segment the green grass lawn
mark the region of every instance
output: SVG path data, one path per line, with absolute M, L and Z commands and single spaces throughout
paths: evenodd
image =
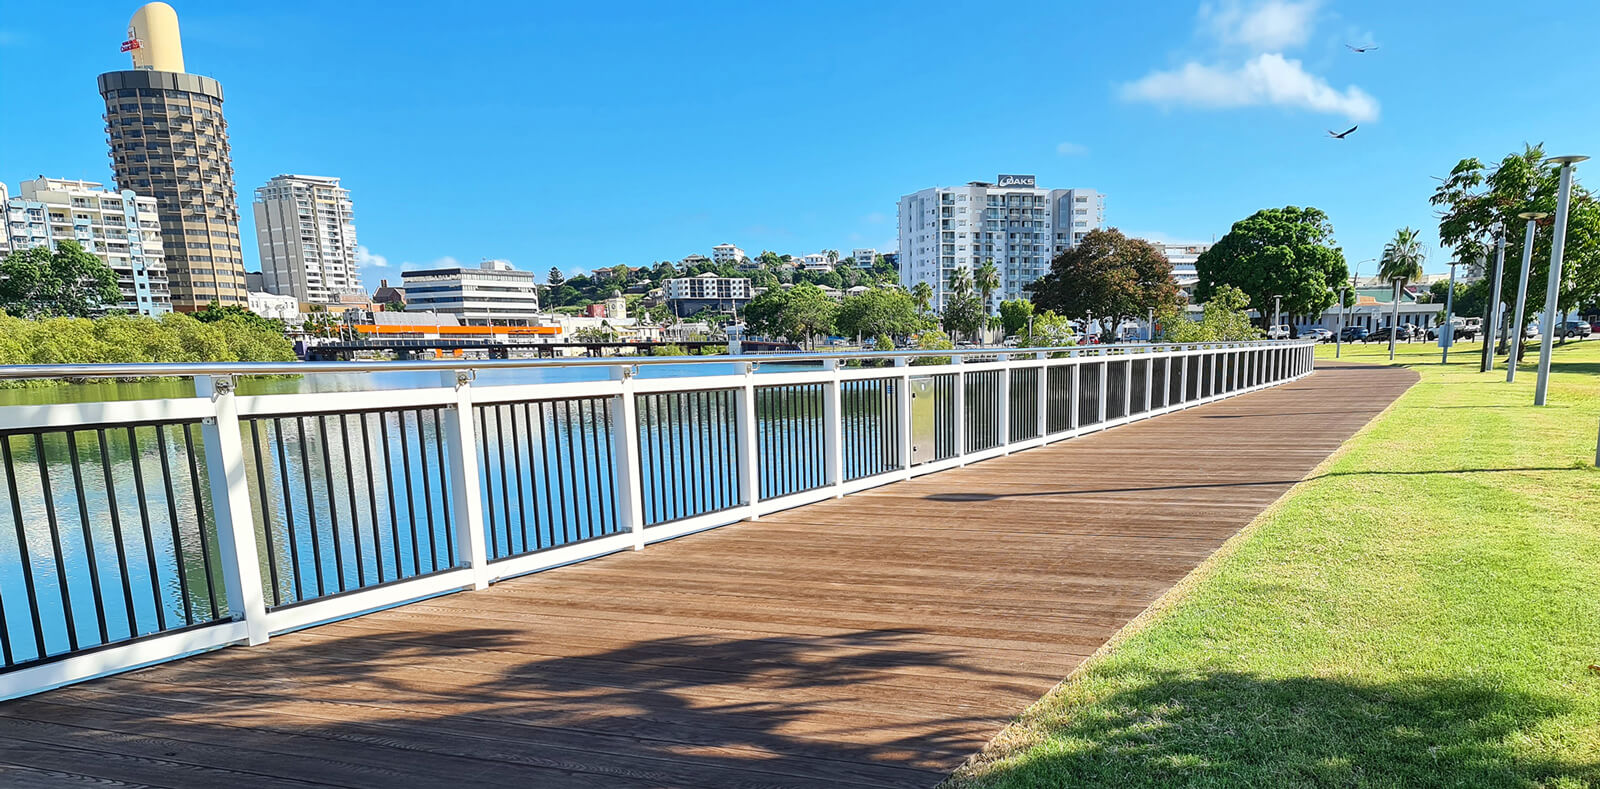
M 1402 345 L 1396 360 L 1419 371 L 1422 381 L 1119 637 L 1000 736 L 978 761 L 948 781 L 950 787 L 1173 786 L 1600 786 L 1600 676 L 1588 666 L 1600 663 L 1600 474 L 1593 465 L 1600 400 L 1600 338 L 1557 348 L 1548 407 L 1532 407 L 1533 369 L 1525 364 L 1514 385 L 1504 384 L 1504 371 L 1477 373 L 1477 345 L 1459 345 L 1444 368 L 1433 344 Z M 1387 345 L 1345 346 L 1346 360 L 1387 363 Z

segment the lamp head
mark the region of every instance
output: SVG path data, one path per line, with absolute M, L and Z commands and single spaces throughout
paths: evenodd
M 1581 155 L 1565 155 L 1563 156 L 1550 157 L 1545 161 L 1556 163 L 1566 167 L 1586 160 L 1590 157 Z
M 1537 221 L 1547 218 L 1550 214 L 1543 212 L 1522 212 L 1517 215 L 1520 219 Z

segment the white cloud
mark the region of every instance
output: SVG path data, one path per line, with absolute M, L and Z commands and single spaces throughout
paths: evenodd
M 1275 51 L 1305 43 L 1309 38 L 1320 0 L 1304 0 L 1297 2 L 1282 0 L 1269 0 L 1248 4 L 1235 0 L 1221 0 L 1215 3 L 1203 3 L 1200 8 L 1200 21 L 1223 43 L 1250 47 L 1254 52 Z
M 402 262 L 400 265 L 401 271 L 408 271 L 422 269 L 447 268 L 456 268 L 462 265 L 457 259 L 452 256 L 443 256 L 430 262 L 420 263 L 409 261 Z
M 1064 156 L 1076 156 L 1088 154 L 1088 148 L 1082 144 L 1066 141 L 1062 141 L 1056 146 L 1057 154 Z
M 387 268 L 389 263 L 386 257 L 372 253 L 366 246 L 357 244 L 356 253 L 356 265 L 360 268 Z
M 1172 71 L 1157 71 L 1122 87 L 1122 96 L 1125 100 L 1206 108 L 1231 108 L 1268 105 L 1291 107 L 1344 116 L 1352 121 L 1369 121 L 1378 118 L 1379 105 L 1376 99 L 1355 85 L 1341 91 L 1332 87 L 1323 79 L 1305 71 L 1300 61 L 1286 58 L 1280 54 L 1266 53 L 1257 56 L 1235 70 L 1192 62 Z

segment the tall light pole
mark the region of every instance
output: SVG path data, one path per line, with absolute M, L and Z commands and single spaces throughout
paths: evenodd
M 1540 357 L 1534 404 L 1540 407 L 1546 403 L 1551 352 L 1553 347 L 1557 303 L 1560 293 L 1562 263 L 1568 219 L 1572 174 L 1575 164 L 1589 158 L 1585 156 L 1572 156 L 1551 157 L 1550 161 L 1561 164 L 1558 198 L 1544 315 L 1541 326 L 1543 343 L 1540 350 Z
M 1394 361 L 1397 340 L 1398 326 L 1399 299 L 1401 278 L 1392 278 L 1393 288 L 1392 316 L 1389 337 L 1389 360 Z
M 1447 364 L 1449 351 L 1453 341 L 1454 327 L 1453 298 L 1456 273 L 1456 267 L 1460 262 L 1451 260 L 1450 267 L 1449 289 L 1447 293 L 1447 300 L 1445 321 L 1439 334 L 1442 351 L 1441 364 Z
M 1341 357 L 1342 347 L 1342 338 L 1346 325 L 1346 311 L 1344 295 L 1346 291 L 1345 287 L 1341 286 L 1338 290 L 1339 320 L 1339 327 L 1338 332 L 1335 336 L 1336 340 L 1336 358 Z
M 1518 358 L 1524 342 L 1523 329 L 1524 310 L 1530 274 L 1532 256 L 1538 222 L 1548 217 L 1550 214 L 1539 212 L 1524 212 L 1517 215 L 1527 222 L 1523 243 L 1521 271 L 1518 290 L 1515 302 L 1513 322 L 1508 331 L 1508 344 L 1507 383 L 1514 382 L 1517 369 Z
M 1497 254 L 1492 276 L 1490 306 L 1484 341 L 1483 361 L 1480 372 L 1487 372 L 1493 369 L 1495 357 L 1494 345 L 1500 323 L 1500 300 L 1506 249 L 1506 233 L 1503 223 L 1496 223 L 1495 230 L 1498 236 Z
M 1273 328 L 1275 328 L 1279 325 L 1281 318 L 1281 295 L 1274 295 L 1274 301 L 1275 305 L 1274 310 Z

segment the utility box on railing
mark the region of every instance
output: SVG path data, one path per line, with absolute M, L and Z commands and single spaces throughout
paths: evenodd
M 910 463 L 916 465 L 936 460 L 936 439 L 937 405 L 935 397 L 934 377 L 930 376 L 914 376 L 909 378 L 911 429 Z

